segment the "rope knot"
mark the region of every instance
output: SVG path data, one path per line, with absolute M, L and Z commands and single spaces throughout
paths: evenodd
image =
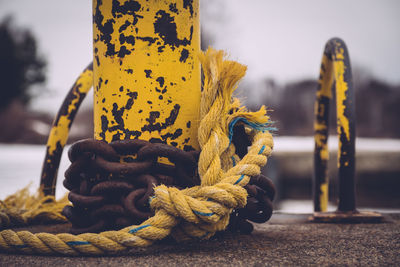
M 247 194 L 245 189 L 240 186 L 236 186 L 228 184 L 221 183 L 214 186 L 207 186 L 203 187 L 199 186 L 184 190 L 179 190 L 173 187 L 167 187 L 164 185 L 157 186 L 155 189 L 155 195 L 151 202 L 151 207 L 157 211 L 162 209 L 167 213 L 177 218 L 180 218 L 190 223 L 196 224 L 203 223 L 216 223 L 224 216 L 228 215 L 234 207 L 240 206 L 244 207 L 246 203 L 246 198 Z

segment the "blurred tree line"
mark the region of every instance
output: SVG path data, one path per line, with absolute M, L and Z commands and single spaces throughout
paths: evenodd
M 45 114 L 33 113 L 27 109 L 27 105 L 32 97 L 34 85 L 43 84 L 45 80 L 46 60 L 39 54 L 36 39 L 30 30 L 15 26 L 11 17 L 7 17 L 0 24 L 0 120 L 4 126 L 0 131 L 0 142 L 42 143 L 46 141 L 48 130 L 44 129 L 50 127 L 52 118 L 55 114 Z M 315 91 L 317 87 L 317 81 L 308 79 L 289 83 L 284 85 L 279 85 L 271 79 L 267 79 L 256 86 L 263 88 L 255 93 L 254 84 L 241 84 L 241 90 L 247 98 L 246 104 L 251 108 L 255 109 L 262 104 L 273 110 L 270 114 L 278 129 L 278 135 L 313 135 L 313 130 Z M 374 78 L 363 70 L 357 68 L 353 70 L 356 99 L 357 135 L 365 137 L 377 137 L 400 138 L 400 86 L 394 86 Z M 92 119 L 92 113 L 90 109 L 84 114 L 78 114 L 74 125 L 78 125 L 81 133 L 77 137 L 71 136 L 70 141 L 92 135 L 93 131 L 87 122 Z M 203 51 L 213 43 L 214 36 L 210 35 L 208 31 L 202 29 L 201 42 Z M 330 130 L 332 134 L 336 134 L 335 103 L 331 103 L 331 115 Z M 37 130 L 38 123 L 41 124 L 42 131 Z
M 0 109 L 4 109 L 14 100 L 18 100 L 25 105 L 28 103 L 31 97 L 30 90 L 34 84 L 39 84 L 45 82 L 45 73 L 46 61 L 38 53 L 37 44 L 32 32 L 27 29 L 19 28 L 14 25 L 11 17 L 7 17 L 0 24 Z
M 366 137 L 375 137 L 400 138 L 400 85 L 395 86 L 376 79 L 370 76 L 364 70 L 355 68 L 354 71 L 354 81 L 356 104 L 356 130 L 357 136 Z M 254 109 L 261 104 L 265 104 L 268 108 L 273 110 L 270 114 L 278 129 L 278 135 L 299 135 L 308 136 L 313 135 L 314 107 L 315 95 L 318 84 L 317 80 L 305 80 L 293 82 L 282 86 L 276 84 L 272 79 L 266 79 L 263 84 L 263 90 L 258 97 L 259 101 L 249 101 L 250 107 Z M 336 104 L 334 100 L 330 105 L 330 134 L 336 134 Z M 246 88 L 246 90 L 251 90 L 251 88 Z M 335 100 L 335 94 L 332 99 Z
M 12 17 L 8 15 L 0 24 L 0 120 L 1 124 L 0 133 L 0 142 L 13 143 L 43 143 L 46 141 L 49 125 L 52 119 L 49 115 L 29 111 L 27 105 L 33 96 L 34 85 L 44 84 L 46 63 L 45 59 L 39 54 L 36 40 L 34 35 L 29 29 L 18 27 L 14 24 Z M 41 89 L 38 95 L 44 91 Z

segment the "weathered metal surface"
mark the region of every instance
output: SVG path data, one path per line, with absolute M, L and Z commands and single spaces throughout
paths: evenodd
M 317 92 L 317 98 L 315 104 L 315 125 L 314 123 L 315 137 L 314 168 L 315 168 L 314 187 L 314 211 L 327 211 L 328 195 L 328 187 L 329 181 L 327 173 L 327 164 L 329 157 L 327 145 L 329 129 L 329 104 L 332 97 L 332 87 L 335 87 L 336 97 L 337 131 L 339 140 L 338 157 L 339 179 L 339 211 L 354 211 L 356 206 L 355 201 L 355 187 L 354 182 L 355 160 L 355 109 L 354 94 L 349 56 L 345 45 L 343 41 L 337 38 L 332 38 L 326 45 L 322 61 L 320 72 L 319 86 Z
M 58 168 L 60 163 L 61 156 L 65 145 L 67 141 L 70 128 L 80 105 L 93 84 L 93 67 L 91 63 L 82 73 L 78 78 L 68 93 L 64 101 L 57 114 L 52 126 L 47 143 L 46 155 L 43 164 L 41 176 L 40 187 L 42 191 L 45 195 L 55 195 L 55 189 L 56 185 Z
M 183 188 L 199 185 L 200 181 L 197 171 L 198 151 L 187 152 L 166 144 L 152 143 L 142 140 L 130 140 L 114 141 L 109 144 L 103 141 L 91 139 L 75 142 L 71 147 L 68 154 L 72 163 L 65 174 L 64 186 L 70 190 L 68 198 L 74 206 L 68 206 L 62 211 L 72 224 L 72 233 L 95 232 L 112 229 L 119 229 L 134 224 L 138 224 L 150 217 L 152 213 L 149 208 L 149 200 L 153 193 L 154 186 L 161 184 Z M 260 175 L 251 178 L 249 184 L 245 187 L 248 193 L 247 204 L 244 208 L 235 210 L 231 216 L 229 230 L 238 232 L 249 233 L 254 229 L 249 221 L 260 223 L 266 222 L 271 216 L 273 207 L 272 203 L 275 193 L 274 185 L 267 177 Z M 158 162 L 160 157 L 167 158 L 171 164 L 165 164 Z
M 198 151 L 187 152 L 166 144 L 152 143 L 142 140 L 119 140 L 108 143 L 99 140 L 87 139 L 76 142 L 71 147 L 68 154 L 72 163 L 65 173 L 64 186 L 71 191 L 68 197 L 73 205 L 65 208 L 63 214 L 72 222 L 72 233 L 95 232 L 111 229 L 119 229 L 126 226 L 140 223 L 150 217 L 152 213 L 149 208 L 149 199 L 153 194 L 153 189 L 155 185 L 163 184 L 180 188 L 185 188 L 200 184 L 197 169 Z M 171 164 L 164 164 L 159 162 L 160 157 L 167 158 Z
M 348 52 L 345 44 L 341 39 L 333 38 L 326 43 L 320 71 L 319 85 L 315 105 L 315 122 L 314 126 L 315 134 L 314 167 L 314 214 L 309 220 L 316 222 L 343 223 L 378 222 L 384 218 L 379 214 L 372 212 L 360 212 L 356 210 L 355 187 L 355 102 L 350 61 Z M 335 212 L 327 212 L 328 196 L 328 187 L 329 181 L 327 173 L 327 165 L 329 157 L 329 153 L 327 145 L 329 130 L 329 105 L 332 98 L 332 87 L 335 91 L 336 95 L 336 109 L 338 141 L 338 159 L 337 163 L 339 171 L 339 197 L 338 210 Z
M 199 0 L 170 1 L 146 0 L 111 1 L 93 0 L 94 80 L 94 106 L 95 138 L 108 142 L 119 140 L 139 138 L 143 140 L 158 140 L 187 151 L 199 148 L 197 141 L 200 95 L 200 67 L 198 56 L 200 50 L 199 9 Z
M 245 234 L 250 234 L 253 229 L 253 225 L 249 221 L 257 223 L 263 223 L 269 220 L 272 215 L 273 210 L 273 206 L 272 202 L 274 198 L 275 194 L 275 188 L 271 180 L 262 174 L 251 178 L 249 184 L 245 186 L 248 194 L 246 207 L 233 211 L 230 216 L 230 221 L 228 227 L 229 230 L 234 232 L 239 231 Z

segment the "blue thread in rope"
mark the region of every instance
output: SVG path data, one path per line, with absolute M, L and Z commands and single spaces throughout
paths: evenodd
M 209 213 L 200 212 L 200 211 L 193 210 L 194 213 L 198 215 L 205 216 L 211 216 L 215 214 L 213 212 Z
M 230 146 L 233 136 L 233 129 L 235 124 L 240 121 L 247 125 L 251 128 L 262 132 L 269 131 L 277 131 L 277 127 L 273 127 L 270 125 L 274 123 L 269 121 L 269 122 L 262 124 L 248 121 L 246 118 L 242 117 L 237 117 L 230 122 L 228 127 L 229 129 L 229 144 Z
M 264 149 L 265 151 L 265 146 L 264 144 L 258 153 L 259 154 L 263 153 Z
M 231 157 L 233 162 L 233 166 L 236 166 L 236 161 L 233 155 L 232 157 Z
M 238 184 L 244 177 L 244 174 L 242 174 L 238 180 L 234 183 L 234 185 Z
M 143 225 L 141 226 L 140 226 L 136 228 L 130 230 L 129 233 L 132 233 L 130 234 L 134 233 L 138 232 L 138 231 L 147 227 L 152 226 L 150 225 Z
M 71 246 L 88 245 L 91 243 L 87 241 L 70 241 L 65 243 L 68 245 Z
M 154 196 L 150 196 L 148 202 L 150 205 L 151 203 L 151 201 L 156 197 Z

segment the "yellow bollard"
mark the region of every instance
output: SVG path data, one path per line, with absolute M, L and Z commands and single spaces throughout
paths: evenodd
M 200 67 L 198 56 L 200 50 L 199 5 L 199 0 L 172 1 L 144 0 L 130 1 L 93 0 L 94 77 L 94 109 L 95 139 L 108 141 L 139 138 L 146 140 L 162 142 L 185 150 L 200 149 L 197 141 L 200 95 Z
M 63 102 L 57 114 L 48 137 L 45 160 L 43 162 L 40 185 L 41 191 L 46 195 L 55 195 L 58 169 L 64 147 L 67 142 L 70 128 L 77 112 L 88 91 L 92 88 L 93 80 L 92 62 L 81 74 L 71 88 Z
M 345 43 L 340 38 L 333 38 L 326 43 L 321 65 L 319 83 L 315 105 L 315 121 L 314 125 L 315 135 L 314 166 L 314 213 L 310 220 L 316 222 L 334 222 L 344 223 L 348 222 L 352 223 L 363 222 L 380 222 L 383 218 L 380 214 L 373 212 L 360 212 L 356 210 L 355 175 L 355 104 L 354 91 L 350 61 L 349 55 Z M 329 179 L 327 169 L 329 154 L 327 143 L 329 134 L 329 105 L 332 98 L 332 90 L 334 89 L 336 93 L 336 108 L 338 143 L 338 157 L 339 195 L 338 208 L 336 212 L 327 212 Z

